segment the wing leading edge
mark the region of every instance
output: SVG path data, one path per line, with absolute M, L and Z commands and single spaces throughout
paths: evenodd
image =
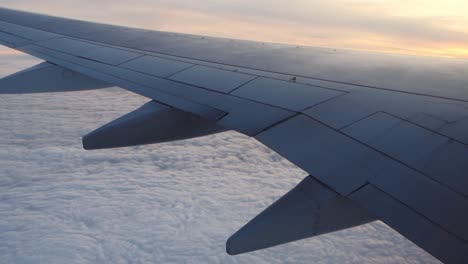
M 48 62 L 25 72 L 0 80 L 0 93 L 51 92 L 100 88 L 115 85 L 150 98 L 151 102 L 140 109 L 109 124 L 85 137 L 85 148 L 102 148 L 154 143 L 206 135 L 231 129 L 253 137 L 305 170 L 311 175 L 292 191 L 244 227 L 228 241 L 227 250 L 233 254 L 246 252 L 346 228 L 378 219 L 383 221 L 438 258 L 449 263 L 464 263 L 468 258 L 468 197 L 468 91 L 467 62 L 463 61 L 348 52 L 330 52 L 324 49 L 306 48 L 211 38 L 160 32 L 146 31 L 59 18 L 4 9 L 0 9 L 0 43 L 40 58 Z M 63 79 L 62 71 L 68 71 L 74 77 Z

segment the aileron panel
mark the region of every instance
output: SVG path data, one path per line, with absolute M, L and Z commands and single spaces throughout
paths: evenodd
M 127 62 L 120 65 L 120 67 L 139 72 L 151 75 L 158 77 L 168 77 L 179 72 L 195 65 L 183 62 L 150 56 L 144 56 Z
M 237 131 L 250 136 L 253 136 L 261 132 L 265 129 L 277 123 L 294 115 L 295 113 L 274 107 L 250 101 L 246 101 L 243 103 L 238 105 L 230 110 L 228 115 L 227 115 L 217 123 L 223 127 Z
M 468 258 L 468 245 L 464 242 L 441 228 L 402 204 L 389 195 L 370 185 L 368 185 L 349 197 L 354 201 L 366 209 L 379 219 L 433 255 L 446 263 L 465 263 Z
M 466 177 L 468 169 L 468 146 L 450 139 L 444 136 L 391 115 L 384 113 L 377 113 L 354 124 L 343 130 L 347 134 L 365 143 L 423 173 L 427 176 L 444 184 L 461 194 L 468 196 L 468 178 Z
M 256 136 L 258 140 L 274 150 L 306 171 L 339 192 L 342 195 L 348 194 L 366 183 L 368 179 L 374 175 L 374 172 L 370 165 L 375 163 L 380 159 L 381 155 L 377 152 L 342 134 L 304 115 L 299 115 L 284 122 Z
M 0 31 L 0 41 L 4 42 L 9 45 L 7 46 L 14 47 L 26 44 L 30 42 L 29 40 L 13 35 L 6 33 Z
M 468 212 L 468 199 L 445 186 L 431 179 L 424 175 L 405 166 L 400 163 L 383 161 L 385 164 L 385 169 L 376 170 L 378 174 L 374 177 L 369 179 L 369 182 L 422 215 L 441 226 L 445 229 L 461 238 L 465 241 L 468 241 L 468 215 L 464 212 Z
M 202 66 L 195 66 L 170 77 L 170 79 L 181 82 L 201 87 L 215 91 L 224 93 L 228 93 L 237 88 L 256 78 L 255 76 L 245 74 L 236 72 L 229 71 Z
M 334 90 L 328 89 L 301 84 L 289 81 L 285 81 L 262 77 L 254 80 L 232 92 L 233 95 L 239 96 L 244 98 L 261 102 L 266 104 L 278 106 L 293 111 L 300 111 L 342 94 L 344 93 Z
M 82 41 L 75 40 L 67 38 L 60 38 L 58 39 L 54 39 L 37 43 L 37 45 L 47 48 L 77 56 L 113 65 L 117 65 L 128 61 L 137 58 L 143 55 L 138 53 L 115 48 L 107 47 L 102 46 Z

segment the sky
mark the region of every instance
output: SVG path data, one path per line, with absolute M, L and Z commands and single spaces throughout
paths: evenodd
M 103 0 L 98 1 L 90 0 L 75 1 L 63 0 L 1 0 L 1 6 L 61 16 L 150 29 L 224 37 L 315 46 L 423 55 L 468 58 L 468 0 L 414 0 L 408 1 L 396 0 L 333 0 L 329 1 L 309 0 L 232 0 L 228 1 L 208 0 Z
M 44 95 L 0 95 L 0 257 L 2 263 L 288 263 L 439 263 L 438 261 L 384 224 L 379 222 L 236 257 L 225 254 L 225 240 L 248 221 L 302 180 L 307 174 L 254 140 L 233 132 L 177 142 L 112 150 L 84 151 L 81 145 L 81 137 L 96 128 L 144 104 L 147 99 L 117 88 L 104 90 Z M 127 1 L 64 1 L 0 0 L 2 6 L 96 21 L 169 31 L 276 42 L 435 55 L 463 57 L 463 45 L 468 39 L 463 26 L 466 21 L 459 13 L 468 7 L 464 2 L 449 1 L 442 7 L 435 1 L 396 2 L 392 1 L 293 1 L 246 1 L 134 0 L 130 6 Z M 33 58 L 0 46 L 0 77 L 39 63 Z

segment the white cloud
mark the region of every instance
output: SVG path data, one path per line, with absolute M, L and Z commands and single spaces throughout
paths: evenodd
M 87 152 L 81 148 L 81 136 L 103 124 L 145 103 L 146 99 L 119 89 L 73 93 L 32 95 L 0 95 L 0 254 L 2 263 L 438 263 L 433 258 L 382 223 L 375 223 L 262 251 L 234 257 L 228 256 L 224 250 L 225 241 L 230 235 L 267 206 L 290 189 L 304 177 L 305 173 L 252 139 L 233 132 L 179 142 L 122 149 Z M 2 56 L 0 60 L 0 75 L 35 62 L 27 57 L 17 58 Z

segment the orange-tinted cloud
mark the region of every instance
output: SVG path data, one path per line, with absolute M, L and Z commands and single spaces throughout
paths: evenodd
M 1 47 L 0 50 L 0 55 L 13 55 L 22 54 L 21 52 L 11 49 Z

